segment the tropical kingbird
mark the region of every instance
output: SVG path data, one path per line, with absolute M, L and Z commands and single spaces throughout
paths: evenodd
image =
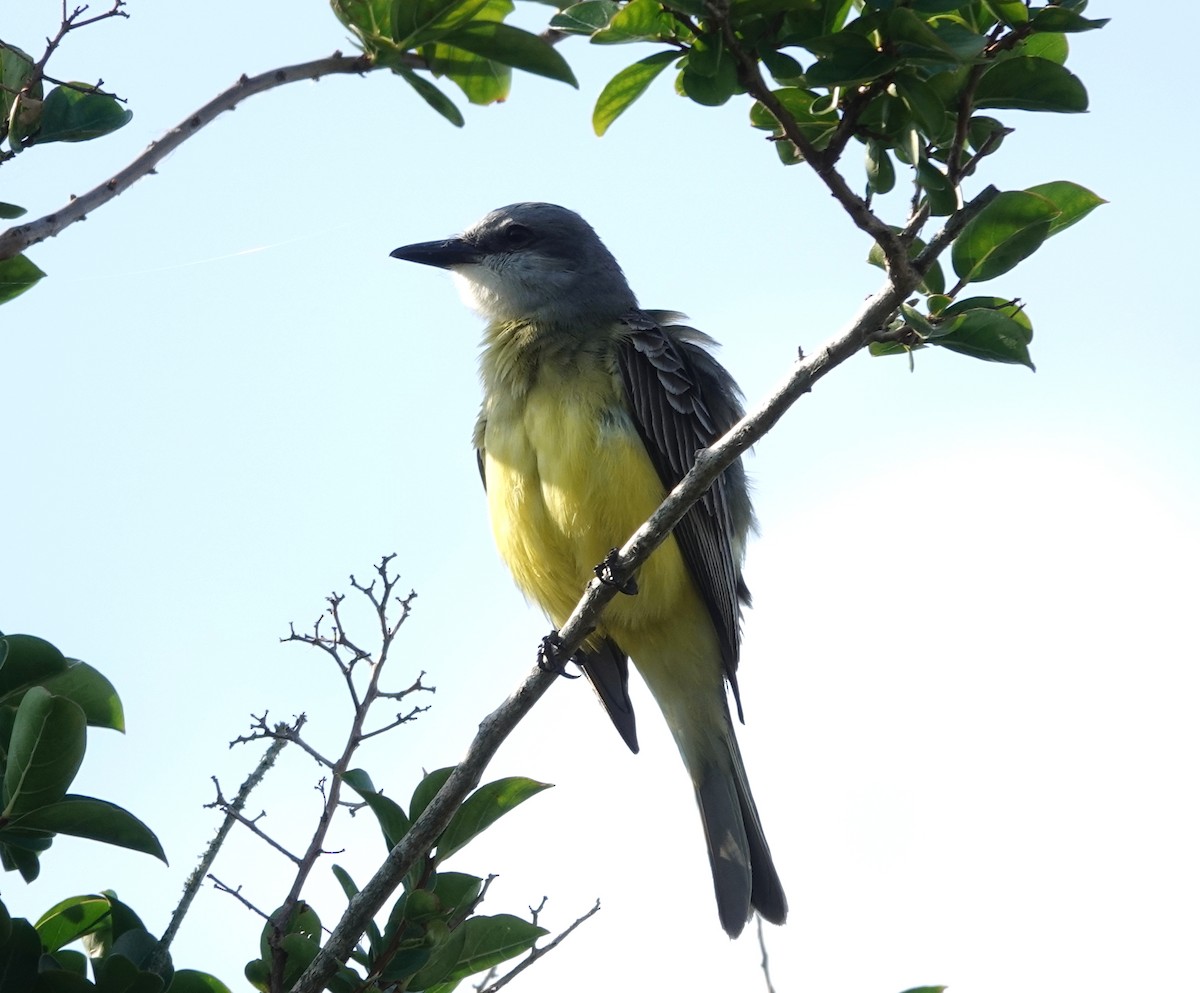
M 678 313 L 641 310 L 618 264 L 589 225 L 575 213 L 550 203 L 520 203 L 494 210 L 459 237 L 397 248 L 391 257 L 449 269 L 462 279 L 468 300 L 488 320 L 480 359 L 484 399 L 473 436 L 496 542 L 519 587 L 561 627 L 599 565 L 638 528 L 693 465 L 697 451 L 709 446 L 742 416 L 741 395 L 734 381 L 705 348 L 713 339 L 681 323 Z M 741 461 L 728 468 L 638 571 L 635 594 L 611 601 L 576 659 L 616 727 L 633 752 L 638 748 L 626 666 L 632 658 L 664 714 L 692 780 L 705 831 L 721 924 L 732 938 L 741 933 L 753 909 L 777 925 L 786 919 L 786 901 L 753 800 L 731 720 L 724 684 L 728 680 L 741 715 L 736 677 L 742 606 L 750 601 L 741 573 L 747 535 L 755 523 Z

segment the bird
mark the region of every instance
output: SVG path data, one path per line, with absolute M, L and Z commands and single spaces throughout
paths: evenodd
M 467 302 L 486 319 L 480 362 L 483 397 L 473 439 L 495 541 L 519 588 L 561 628 L 599 566 L 646 520 L 695 462 L 695 457 L 742 417 L 742 392 L 710 352 L 716 343 L 675 312 L 641 309 L 616 259 L 581 215 L 552 203 L 522 202 L 493 210 L 458 237 L 397 247 L 390 257 L 452 271 Z M 785 923 L 787 902 L 748 782 L 728 703 L 727 683 L 742 718 L 737 680 L 742 610 L 751 598 L 740 573 L 749 533 L 757 527 L 741 460 L 732 464 L 644 563 L 626 593 L 611 602 L 574 658 L 627 746 L 638 752 L 636 724 L 627 680 L 631 659 L 664 715 L 691 779 L 704 828 L 720 923 L 731 939 L 739 936 L 754 911 L 773 924 Z

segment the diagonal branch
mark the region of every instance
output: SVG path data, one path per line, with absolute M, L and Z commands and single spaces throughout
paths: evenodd
M 122 170 L 103 183 L 81 196 L 74 197 L 60 209 L 39 219 L 14 226 L 0 234 L 0 260 L 11 258 L 33 245 L 57 235 L 72 224 L 85 219 L 89 213 L 118 196 L 139 179 L 154 172 L 158 163 L 223 112 L 233 109 L 246 98 L 289 83 L 337 74 L 363 74 L 381 67 L 367 55 L 345 56 L 336 52 L 330 57 L 278 68 L 252 77 L 243 75 L 235 84 L 204 105 L 154 143 Z M 414 65 L 425 65 L 413 55 Z
M 877 336 L 939 252 L 944 251 L 960 228 L 997 194 L 991 187 L 953 216 L 910 267 L 910 281 L 898 282 L 895 274 L 865 302 L 851 322 L 812 355 L 798 360 L 782 385 L 708 449 L 698 453 L 694 467 L 622 548 L 612 564 L 612 581 L 592 580 L 571 616 L 559 631 L 558 658 L 569 659 L 594 627 L 604 607 L 727 467 L 766 433 L 798 399 L 829 371 L 846 361 Z M 293 986 L 291 993 L 317 993 L 351 952 L 365 928 L 419 857 L 431 850 L 461 804 L 481 780 L 482 774 L 505 739 L 557 679 L 557 674 L 535 667 L 507 700 L 483 720 L 462 761 L 454 769 L 446 783 L 389 854 L 378 871 L 353 899 L 325 945 Z

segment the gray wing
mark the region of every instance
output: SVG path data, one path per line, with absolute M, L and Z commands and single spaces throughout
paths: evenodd
M 572 657 L 588 679 L 610 719 L 629 748 L 635 753 L 639 751 L 634 710 L 628 691 L 628 656 L 613 639 L 605 639 L 595 650 L 581 649 Z M 483 440 L 487 421 L 481 411 L 475 427 L 474 440 L 477 465 L 483 485 L 486 491 L 486 454 Z
M 670 491 L 694 465 L 696 453 L 712 444 L 742 416 L 740 391 L 727 372 L 700 344 L 711 340 L 695 330 L 666 322 L 676 315 L 640 311 L 623 320 L 631 331 L 618 348 L 618 365 L 639 433 L 665 487 Z M 736 678 L 740 640 L 741 604 L 749 604 L 749 593 L 742 580 L 740 565 L 746 537 L 753 522 L 744 470 L 740 460 L 725 471 L 675 528 L 676 541 L 710 614 L 720 640 L 725 674 L 733 691 L 740 719 L 742 714 Z

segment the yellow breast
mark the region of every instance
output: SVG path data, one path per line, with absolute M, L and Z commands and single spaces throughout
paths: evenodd
M 485 470 L 491 523 L 499 549 L 524 593 L 544 608 L 555 625 L 563 624 L 598 565 L 614 547 L 619 547 L 662 501 L 664 489 L 625 407 L 619 382 L 602 368 L 582 375 L 577 368 L 569 378 L 544 376 L 521 398 L 489 396 L 484 441 L 486 455 Z M 638 573 L 639 595 L 617 598 L 608 607 L 600 633 L 611 633 L 622 644 L 638 640 L 637 633 L 674 611 L 691 583 L 674 538 L 668 538 Z

